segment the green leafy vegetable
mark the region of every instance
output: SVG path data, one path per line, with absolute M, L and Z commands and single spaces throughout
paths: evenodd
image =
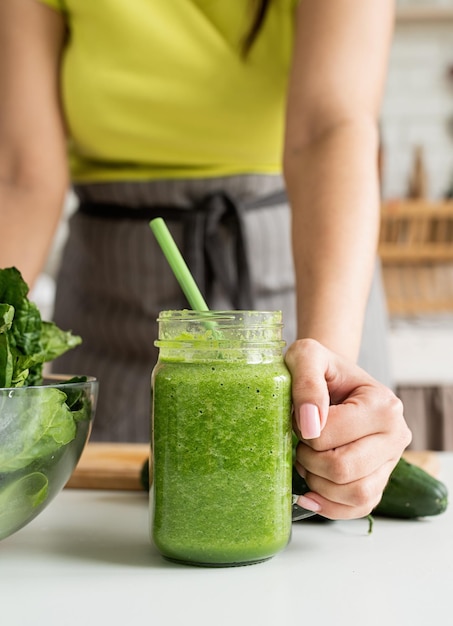
M 46 500 L 48 493 L 48 480 L 44 473 L 38 472 L 33 472 L 9 484 L 0 491 L 0 540 L 16 530 L 27 521 L 37 507 Z
M 4 538 L 25 524 L 37 514 L 48 498 L 52 497 L 68 479 L 73 467 L 73 459 L 78 457 L 85 443 L 93 410 L 91 398 L 86 386 L 72 386 L 68 383 L 86 383 L 86 376 L 59 382 L 58 386 L 45 384 L 43 380 L 43 364 L 52 360 L 81 343 L 81 338 L 57 327 L 54 323 L 43 321 L 38 308 L 28 298 L 28 287 L 16 267 L 0 270 L 0 539 Z M 59 463 L 62 471 L 56 467 Z
M 51 387 L 45 388 L 39 387 L 35 389 L 29 389 L 27 394 L 21 393 L 15 398 L 13 393 L 3 398 L 0 407 L 2 422 L 6 419 L 9 423 L 5 445 L 0 445 L 0 466 L 2 473 L 14 471 L 27 466 L 37 457 L 50 455 L 61 447 L 74 439 L 76 432 L 76 425 L 70 409 L 66 403 L 67 396 L 63 391 Z M 8 420 L 8 405 L 12 405 L 9 412 L 13 413 Z
M 28 299 L 28 287 L 17 268 L 7 268 L 0 270 L 0 387 L 11 387 L 35 385 L 42 383 L 42 372 L 43 364 L 52 360 L 81 343 L 81 338 L 68 331 L 62 331 L 54 323 L 43 321 L 37 306 Z

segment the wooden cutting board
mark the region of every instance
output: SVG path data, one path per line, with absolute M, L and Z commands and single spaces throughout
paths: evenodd
M 422 468 L 429 474 L 437 478 L 440 471 L 440 463 L 439 456 L 433 451 L 424 451 L 408 450 L 403 453 L 403 457 L 407 461 Z
M 144 490 L 139 479 L 144 462 L 150 457 L 150 444 L 108 443 L 94 442 L 87 445 L 75 470 L 66 485 L 67 488 L 90 489 L 137 490 Z
M 143 490 L 140 479 L 143 464 L 150 457 L 150 446 L 146 444 L 120 443 L 100 443 L 94 442 L 87 445 L 74 472 L 66 485 L 67 488 L 90 489 L 135 490 Z M 403 456 L 407 461 L 419 466 L 432 475 L 437 476 L 439 472 L 439 459 L 434 451 L 406 451 Z

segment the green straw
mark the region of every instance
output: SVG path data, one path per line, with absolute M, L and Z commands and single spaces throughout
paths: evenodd
M 185 295 L 192 309 L 196 311 L 208 311 L 209 309 L 189 269 L 176 244 L 167 226 L 162 218 L 154 218 L 149 224 L 173 272 Z

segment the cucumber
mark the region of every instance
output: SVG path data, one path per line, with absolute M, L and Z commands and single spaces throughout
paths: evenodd
M 437 515 L 443 513 L 448 505 L 448 491 L 445 484 L 431 475 L 421 468 L 401 458 L 395 467 L 384 490 L 381 500 L 372 512 L 373 516 L 409 519 Z M 302 495 L 310 490 L 306 482 L 293 467 L 293 483 L 292 487 L 293 493 Z
M 140 483 L 143 490 L 148 491 L 150 488 L 150 478 L 149 463 L 149 459 L 146 459 L 143 463 L 141 468 L 140 475 Z
M 380 516 L 406 519 L 430 516 L 441 514 L 448 508 L 448 491 L 445 484 L 419 467 L 401 458 L 391 474 L 380 502 L 373 511 L 373 515 Z

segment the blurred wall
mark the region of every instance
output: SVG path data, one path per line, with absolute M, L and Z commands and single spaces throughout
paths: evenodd
M 423 158 L 427 176 L 427 198 L 432 199 L 442 199 L 453 183 L 453 60 L 453 0 L 425 0 L 421 2 L 413 0 L 397 3 L 404 13 L 397 19 L 382 114 L 383 182 L 384 199 L 406 196 L 409 176 L 412 166 L 414 149 L 419 145 L 423 147 Z M 423 12 L 426 7 L 425 18 L 411 15 L 410 10 Z

